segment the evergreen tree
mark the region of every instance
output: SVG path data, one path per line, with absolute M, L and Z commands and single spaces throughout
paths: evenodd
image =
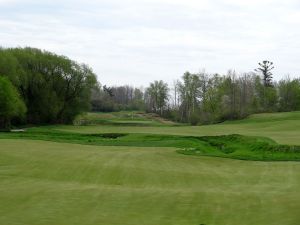
M 269 87 L 273 85 L 272 84 L 273 75 L 271 71 L 274 69 L 273 62 L 267 61 L 269 60 L 265 60 L 257 64 L 260 66 L 254 71 L 259 72 L 262 74 L 263 78 L 263 83 L 265 87 Z

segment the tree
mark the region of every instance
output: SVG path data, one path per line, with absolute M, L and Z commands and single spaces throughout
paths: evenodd
M 200 81 L 199 76 L 198 74 L 193 74 L 189 72 L 185 72 L 183 76 L 183 82 L 179 83 L 179 87 L 180 97 L 182 101 L 181 108 L 181 113 L 182 121 L 190 121 L 191 117 L 191 116 L 196 110 L 198 106 L 198 102 L 200 95 L 200 89 L 201 85 Z
M 279 101 L 279 110 L 282 111 L 291 111 L 300 110 L 300 81 L 299 79 L 295 79 L 291 80 L 290 77 L 288 77 L 284 79 L 280 81 L 279 81 L 278 85 Z
M 265 60 L 257 64 L 260 66 L 254 71 L 259 72 L 263 75 L 263 83 L 265 87 L 269 87 L 273 85 L 272 84 L 273 75 L 271 71 L 274 69 L 273 62 L 272 62 Z
M 144 93 L 142 88 L 135 88 L 129 85 L 115 86 L 109 87 L 105 85 L 101 88 L 99 84 L 98 87 L 93 89 L 92 97 L 91 99 L 92 111 L 105 112 L 110 112 L 124 110 L 138 110 L 142 111 L 145 110 Z
M 239 118 L 238 113 L 238 104 L 239 100 L 238 97 L 239 97 L 238 93 L 239 93 L 236 75 L 235 71 L 233 71 L 229 70 L 227 75 L 223 80 L 221 87 L 220 87 L 223 93 L 222 104 L 222 111 L 223 116 L 222 120 L 226 120 L 229 119 L 231 120 Z
M 276 98 L 276 92 L 274 89 L 273 82 L 272 84 L 273 75 L 271 71 L 274 69 L 273 62 L 267 61 L 269 60 L 264 60 L 263 62 L 259 63 L 258 62 L 259 66 L 255 71 L 261 73 L 262 75 L 263 87 L 263 105 L 264 111 L 269 111 L 274 108 L 274 104 L 277 102 L 273 100 Z
M 23 117 L 26 111 L 26 108 L 17 91 L 10 81 L 6 78 L 2 76 L 0 76 L 0 129 L 9 129 L 11 120 L 15 117 Z
M 223 82 L 223 78 L 219 75 L 218 74 L 214 74 L 213 76 L 209 78 L 206 91 L 204 97 L 202 101 L 202 114 L 201 121 L 204 123 L 209 123 L 218 122 L 222 116 L 223 111 L 221 110 L 222 96 L 223 96 L 222 89 L 220 88 Z
M 163 113 L 164 107 L 166 106 L 168 99 L 168 93 L 169 91 L 168 84 L 163 82 L 162 80 L 158 81 L 154 81 L 153 83 L 150 83 L 150 86 L 147 88 L 146 93 L 146 100 L 148 104 L 148 109 L 152 112 L 159 113 L 161 116 Z
M 178 108 L 180 100 L 179 93 L 178 93 L 179 91 L 178 90 L 180 85 L 180 81 L 178 80 L 174 80 L 173 83 L 173 89 L 172 87 L 173 93 L 173 106 L 174 108 Z
M 26 117 L 27 122 L 35 124 L 48 123 L 71 123 L 77 114 L 88 110 L 90 101 L 91 92 L 96 83 L 96 77 L 91 68 L 84 64 L 80 64 L 71 60 L 64 56 L 60 56 L 49 52 L 33 48 L 15 48 L 11 49 L 0 49 L 0 73 L 5 75 L 14 85 L 19 92 L 28 110 Z

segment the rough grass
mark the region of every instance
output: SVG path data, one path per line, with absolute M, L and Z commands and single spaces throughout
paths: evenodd
M 299 193 L 300 185 L 300 164 L 296 162 L 263 162 L 243 161 L 210 157 L 192 157 L 176 153 L 174 148 L 112 147 L 94 146 L 25 140 L 0 140 L 0 224 L 7 225 L 64 225 L 68 224 L 79 225 L 93 225 L 97 224 L 114 225 L 198 225 L 202 224 L 209 225 L 298 225 L 300 220 L 300 197 Z
M 250 137 L 239 135 L 224 135 L 222 136 L 210 136 L 198 137 L 204 144 L 198 147 L 194 148 L 186 148 L 182 150 L 178 150 L 178 152 L 183 154 L 190 155 L 197 155 L 201 156 L 204 155 L 213 156 L 224 157 L 247 160 L 261 160 L 265 161 L 288 160 L 300 161 L 300 146 L 284 145 L 280 145 L 271 140 L 266 138 Z

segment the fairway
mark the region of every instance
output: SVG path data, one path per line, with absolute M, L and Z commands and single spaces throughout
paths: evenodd
M 188 156 L 176 153 L 175 148 L 107 147 L 25 140 L 1 140 L 0 151 L 0 224 L 9 225 L 29 224 L 34 225 L 65 225 L 70 224 L 77 225 L 92 225 L 96 224 L 113 225 L 125 224 L 130 225 L 235 225 L 298 225 L 300 220 L 299 212 L 300 208 L 300 164 L 296 162 L 262 162 L 246 161 L 209 157 Z

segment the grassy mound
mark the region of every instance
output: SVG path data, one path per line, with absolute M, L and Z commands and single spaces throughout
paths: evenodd
M 273 160 L 300 160 L 300 146 L 280 145 L 272 140 L 267 138 L 255 137 L 251 137 L 239 135 L 233 134 L 235 135 L 209 136 L 199 137 L 199 140 L 203 141 L 206 144 L 195 148 L 187 148 L 182 150 L 178 150 L 178 152 L 183 154 L 190 155 L 212 155 L 222 157 L 226 157 L 247 160 L 262 160 L 266 161 Z

